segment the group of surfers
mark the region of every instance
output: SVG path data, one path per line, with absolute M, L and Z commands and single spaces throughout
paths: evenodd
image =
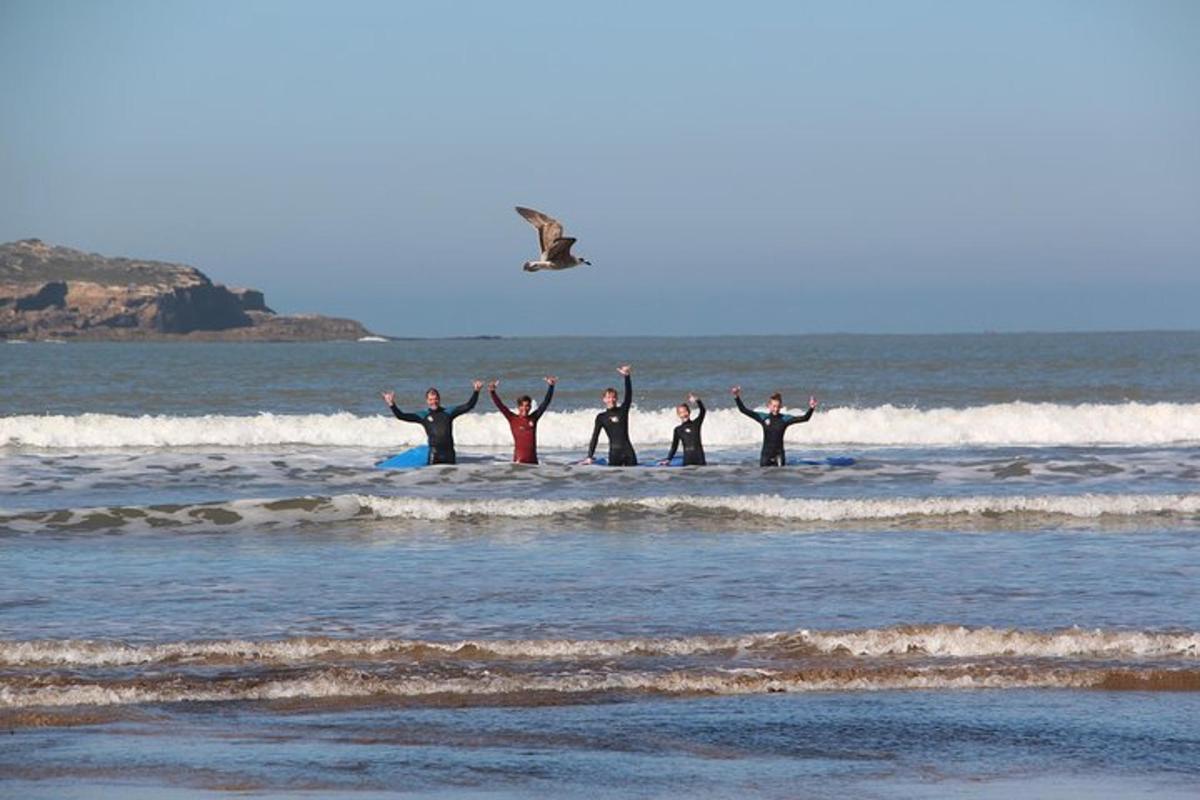
M 454 419 L 474 409 L 484 383 L 475 379 L 472 394 L 466 402 L 448 409 L 442 406 L 439 389 L 431 388 L 426 392 L 427 409 L 417 412 L 405 412 L 395 404 L 395 391 L 382 392 L 383 399 L 398 420 L 422 425 L 428 437 L 428 464 L 456 464 L 453 428 Z M 609 446 L 607 466 L 638 466 L 637 456 L 629 436 L 629 415 L 632 402 L 632 368 L 625 364 L 616 370 L 624 377 L 624 396 L 618 401 L 617 388 L 607 387 L 602 394 L 604 410 L 597 414 L 586 458 L 581 463 L 594 464 L 600 433 L 606 434 Z M 557 378 L 547 375 L 545 396 L 535 411 L 530 395 L 518 397 L 516 412 L 506 406 L 497 392 L 498 380 L 489 381 L 488 388 L 492 402 L 509 423 L 514 441 L 513 463 L 539 464 L 536 442 L 537 424 L 553 399 Z M 791 425 L 809 421 L 817 406 L 816 398 L 810 397 L 807 413 L 796 416 L 782 413 L 782 396 L 777 392 L 768 397 L 766 413 L 750 409 L 742 402 L 740 385 L 731 389 L 739 411 L 757 422 L 762 430 L 761 466 L 785 466 L 784 434 Z M 675 429 L 669 454 L 659 464 L 669 465 L 681 448 L 683 465 L 706 465 L 700 429 L 707 413 L 703 400 L 691 393 L 687 402 L 678 404 L 676 410 L 680 423 Z M 697 415 L 693 418 L 691 404 L 696 405 Z

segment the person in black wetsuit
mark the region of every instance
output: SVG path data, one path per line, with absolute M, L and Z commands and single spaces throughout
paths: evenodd
M 424 428 L 427 436 L 429 449 L 428 464 L 456 464 L 456 455 L 453 436 L 453 422 L 455 418 L 472 410 L 477 403 L 482 382 L 476 379 L 473 383 L 473 393 L 467 402 L 447 410 L 442 407 L 439 390 L 431 388 L 426 392 L 427 409 L 416 413 L 404 412 L 395 405 L 395 391 L 382 392 L 382 398 L 398 420 L 421 424 Z
M 629 438 L 628 426 L 629 412 L 632 401 L 631 367 L 627 364 L 618 368 L 618 372 L 624 377 L 624 397 L 618 406 L 616 389 L 611 387 L 606 389 L 602 397 L 606 410 L 597 415 L 587 457 L 583 463 L 588 464 L 593 462 L 601 431 L 603 430 L 609 441 L 608 466 L 637 466 L 637 457 Z
M 674 430 L 672 445 L 666 458 L 658 463 L 662 466 L 669 465 L 681 444 L 683 449 L 683 462 L 684 466 L 707 465 L 701 441 L 701 429 L 706 413 L 705 405 L 695 394 L 689 394 L 688 402 L 695 403 L 698 409 L 698 416 L 693 421 L 689 404 L 684 402 L 677 406 L 677 414 L 681 422 Z
M 768 400 L 766 413 L 754 411 L 746 407 L 742 402 L 740 386 L 734 386 L 731 391 L 735 398 L 738 410 L 761 425 L 763 433 L 763 442 L 760 457 L 760 466 L 783 466 L 787 463 L 784 448 L 784 438 L 787 428 L 794 424 L 807 422 L 812 416 L 817 406 L 816 397 L 810 397 L 808 410 L 803 416 L 794 416 L 781 413 L 782 398 L 779 393 L 772 394 Z

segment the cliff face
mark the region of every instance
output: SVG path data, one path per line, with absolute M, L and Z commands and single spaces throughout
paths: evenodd
M 233 289 L 214 283 L 195 267 L 170 263 L 106 257 L 28 239 L 0 246 L 0 338 L 128 339 L 178 335 L 209 339 L 271 339 L 296 340 L 351 339 L 370 334 L 364 327 L 351 320 L 312 316 L 288 317 L 277 315 L 266 304 L 263 292 L 252 289 Z

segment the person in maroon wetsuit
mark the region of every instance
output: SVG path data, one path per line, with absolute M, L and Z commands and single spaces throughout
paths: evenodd
M 552 399 L 557 379 L 554 375 L 543 378 L 548 385 L 546 394 L 536 411 L 532 411 L 532 398 L 527 395 L 520 396 L 517 401 L 517 409 L 515 413 L 504 405 L 496 390 L 500 380 L 493 380 L 488 385 L 490 396 L 493 402 L 509 423 L 514 441 L 513 463 L 539 464 L 536 446 L 536 426 L 541 416 L 547 409 Z

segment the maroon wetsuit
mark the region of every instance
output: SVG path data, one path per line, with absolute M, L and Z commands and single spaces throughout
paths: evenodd
M 493 389 L 490 394 L 493 403 L 509 422 L 514 442 L 513 463 L 538 464 L 536 442 L 536 427 L 540 417 L 549 406 L 554 392 L 554 386 L 550 384 L 544 399 L 537 409 L 526 416 L 521 416 L 507 408 Z

